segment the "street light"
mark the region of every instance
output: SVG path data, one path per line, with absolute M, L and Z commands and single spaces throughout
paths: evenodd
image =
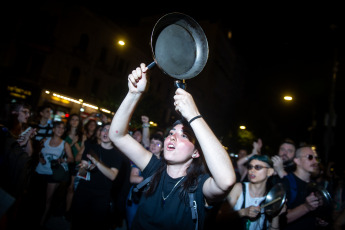
M 284 96 L 284 100 L 287 101 L 292 101 L 293 99 L 293 97 L 291 96 L 286 95 L 288 96 Z

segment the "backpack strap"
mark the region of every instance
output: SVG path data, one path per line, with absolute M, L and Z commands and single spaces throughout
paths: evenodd
M 294 173 L 290 173 L 285 177 L 288 179 L 290 188 L 290 199 L 288 201 L 289 204 L 291 205 L 294 201 L 297 195 L 297 185 L 296 180 L 293 174 Z
M 241 209 L 245 208 L 245 202 L 246 198 L 245 200 L 246 196 L 246 187 L 244 182 L 241 182 L 242 186 L 243 197 L 243 201 Z
M 137 192 L 147 184 L 152 180 L 150 179 L 154 176 L 152 175 L 149 177 L 148 177 L 144 180 L 135 186 L 133 189 L 134 192 Z
M 189 198 L 189 202 L 191 210 L 192 215 L 192 219 L 195 220 L 196 220 L 196 225 L 195 230 L 198 230 L 198 219 L 197 204 L 195 200 L 195 193 L 193 192 L 189 193 L 188 192 Z

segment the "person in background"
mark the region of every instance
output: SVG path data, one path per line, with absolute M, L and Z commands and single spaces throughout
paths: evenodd
M 119 149 L 123 153 L 142 171 L 144 179 L 153 176 L 145 194 L 141 196 L 141 200 L 132 224 L 132 229 L 177 229 L 194 230 L 197 225 L 202 230 L 205 216 L 205 206 L 225 197 L 236 180 L 234 170 L 228 154 L 200 114 L 191 95 L 180 87 L 175 91 L 174 101 L 175 109 L 185 118 L 173 124 L 168 136 L 164 141 L 163 156 L 159 159 L 129 135 L 128 130 L 128 124 L 135 109 L 147 88 L 147 67 L 141 63 L 128 77 L 128 93 L 113 118 L 109 132 L 110 138 Z M 192 211 L 198 215 L 197 223 L 192 220 Z M 194 200 L 190 200 L 188 193 L 195 194 Z M 194 208 L 190 206 L 188 200 L 194 203 Z M 205 159 L 207 166 L 203 164 Z M 207 174 L 208 169 L 211 175 Z
M 34 170 L 32 140 L 36 134 L 36 129 L 32 128 L 26 132 L 27 124 L 30 114 L 31 106 L 25 103 L 12 103 L 5 112 L 8 118 L 9 119 L 0 125 L 0 188 L 13 197 L 15 200 L 4 217 L 8 221 L 1 226 L 6 226 L 10 229 L 22 228 L 22 219 L 26 214 L 26 206 L 27 194 Z
M 267 216 L 260 207 L 261 203 L 266 199 L 266 195 L 268 191 L 267 184 L 268 178 L 274 174 L 273 163 L 267 155 L 253 155 L 248 160 L 247 166 L 248 170 L 248 176 L 249 182 L 242 182 L 236 183 L 227 198 L 230 205 L 236 215 L 233 218 L 237 221 L 232 221 L 232 226 L 236 229 L 252 230 L 261 229 L 279 229 L 279 218 L 278 213 L 273 217 Z M 238 225 L 234 226 L 236 222 Z
M 130 179 L 131 187 L 127 198 L 126 207 L 126 215 L 127 225 L 128 229 L 131 229 L 131 225 L 138 207 L 139 203 L 140 197 L 142 193 L 133 193 L 133 187 L 143 181 L 144 178 L 143 178 L 141 170 L 132 162 L 131 163 L 131 168 Z M 163 149 L 164 137 L 159 134 L 153 134 L 151 138 L 149 149 L 149 151 L 155 155 L 158 159 L 160 159 Z
M 109 132 L 110 124 L 103 124 L 101 131 L 101 144 L 93 143 L 86 145 L 82 158 L 78 175 L 78 177 L 83 177 L 80 180 L 73 197 L 71 212 L 71 229 L 110 229 L 110 214 L 111 192 L 113 182 L 117 177 L 122 164 L 123 157 L 119 151 L 114 147 L 108 136 Z
M 147 116 L 143 115 L 141 116 L 142 126 L 142 130 L 137 129 L 137 130 L 134 131 L 132 137 L 140 143 L 147 149 L 149 148 L 150 142 L 150 136 L 149 129 L 150 125 L 149 123 L 149 119 Z
M 43 227 L 47 219 L 49 210 L 51 206 L 54 193 L 62 181 L 57 181 L 52 177 L 53 172 L 51 167 L 51 163 L 53 160 L 57 160 L 59 164 L 66 163 L 70 163 L 74 161 L 72 151 L 70 145 L 62 139 L 65 131 L 65 125 L 63 121 L 58 121 L 53 123 L 53 133 L 52 137 L 48 137 L 44 142 L 40 155 L 39 162 L 36 168 L 37 176 L 42 183 L 46 185 L 46 194 L 44 211 L 41 217 L 40 224 Z
M 287 204 L 286 224 L 282 225 L 280 229 L 291 229 L 295 230 L 302 229 L 317 229 L 317 225 L 320 224 L 324 225 L 325 223 L 319 219 L 316 218 L 314 211 L 320 206 L 322 206 L 322 201 L 312 192 L 308 192 L 308 185 L 311 181 L 311 175 L 315 174 L 318 170 L 318 156 L 315 150 L 308 146 L 304 146 L 296 150 L 294 161 L 296 165 L 296 170 L 283 177 L 282 183 L 285 187 L 286 192 Z
M 279 147 L 279 150 L 278 155 L 272 156 L 272 160 L 274 164 L 274 168 L 277 174 L 281 179 L 289 173 L 294 171 L 296 166 L 295 166 L 294 162 L 296 147 L 295 143 L 292 139 L 286 138 L 281 143 Z
M 98 124 L 97 126 L 97 121 L 92 119 L 89 119 L 87 123 L 84 126 L 84 140 L 83 138 L 84 142 L 87 138 L 87 140 L 95 141 L 97 139 L 96 135 L 96 131 Z
M 66 200 L 66 216 L 69 217 L 69 212 L 71 205 L 74 192 L 74 183 L 76 175 L 78 171 L 78 166 L 80 162 L 80 159 L 77 160 L 76 158 L 78 154 L 81 149 L 83 134 L 83 128 L 81 120 L 78 114 L 71 114 L 68 119 L 66 126 L 66 131 L 64 134 L 63 138 L 71 147 L 72 152 L 74 159 L 74 161 L 69 164 L 69 170 L 71 177 L 70 183 L 67 189 Z
M 248 181 L 247 174 L 247 170 L 248 172 L 246 165 L 248 161 L 249 158 L 255 155 L 260 155 L 261 153 L 262 144 L 262 140 L 259 138 L 256 143 L 254 140 L 253 145 L 253 149 L 251 153 L 251 154 L 240 157 L 239 158 L 237 161 L 237 165 L 240 176 L 240 181 Z
M 38 122 L 35 127 L 37 130 L 37 135 L 35 136 L 35 140 L 41 144 L 45 141 L 45 139 L 52 136 L 52 125 L 50 122 L 52 111 L 53 111 L 51 106 L 49 105 L 43 105 L 38 108 L 38 116 L 39 118 Z

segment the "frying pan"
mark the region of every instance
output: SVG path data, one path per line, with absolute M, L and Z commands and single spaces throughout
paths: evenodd
M 327 190 L 325 188 L 314 182 L 309 182 L 307 188 L 308 194 L 311 194 L 309 193 L 314 192 L 314 194 L 319 200 L 320 203 L 321 201 L 321 206 L 320 206 L 314 211 L 315 215 L 315 216 L 319 217 L 324 220 L 328 221 L 332 220 L 331 219 L 330 213 L 331 215 L 333 208 L 333 200 L 331 196 Z
M 263 204 L 262 203 L 261 208 L 264 208 L 264 212 L 268 215 L 272 216 L 276 214 L 281 209 L 284 204 L 286 200 L 286 192 L 282 184 L 281 183 L 277 183 L 279 184 L 276 184 L 271 188 L 267 194 Z
M 175 12 L 164 15 L 156 22 L 151 35 L 151 41 L 150 43 L 154 61 L 147 66 L 150 69 L 157 65 L 161 71 L 167 75 L 176 79 L 181 80 L 191 79 L 199 74 L 203 69 L 207 62 L 209 50 L 207 39 L 200 25 L 192 18 L 188 15 L 176 12 Z

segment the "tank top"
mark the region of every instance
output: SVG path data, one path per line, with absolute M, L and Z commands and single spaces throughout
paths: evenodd
M 41 152 L 46 162 L 47 163 L 43 165 L 41 162 L 39 162 L 36 168 L 36 172 L 40 174 L 51 175 L 52 175 L 51 163 L 51 160 L 55 160 L 61 157 L 64 152 L 64 147 L 65 141 L 63 140 L 60 144 L 59 146 L 53 147 L 49 145 L 51 138 L 49 137 L 44 143 L 44 145 L 42 149 L 41 148 Z
M 242 182 L 244 183 L 246 187 L 245 202 L 245 208 L 252 206 L 256 206 L 260 205 L 261 202 L 265 200 L 265 196 L 261 197 L 252 197 L 250 196 L 249 187 L 249 182 Z M 263 214 L 263 209 L 261 209 L 261 214 L 260 218 L 259 218 L 254 221 L 250 221 L 249 230 L 258 230 L 263 229 L 263 225 L 265 221 L 265 214 Z M 241 209 L 242 208 L 243 200 L 243 192 L 242 192 L 236 203 L 234 207 L 234 210 L 237 211 Z M 268 228 L 268 223 L 266 223 L 266 224 Z

